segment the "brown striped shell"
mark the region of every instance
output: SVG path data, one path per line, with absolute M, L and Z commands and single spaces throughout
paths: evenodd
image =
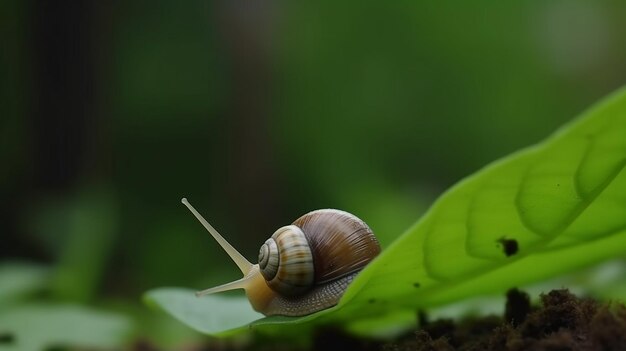
M 312 211 L 299 218 L 291 225 L 280 228 L 262 246 L 259 253 L 259 265 L 261 272 L 270 288 L 284 296 L 295 296 L 303 294 L 310 290 L 315 286 L 331 282 L 355 272 L 361 269 L 374 258 L 380 251 L 379 243 L 370 229 L 364 222 L 352 214 L 338 210 L 327 209 Z

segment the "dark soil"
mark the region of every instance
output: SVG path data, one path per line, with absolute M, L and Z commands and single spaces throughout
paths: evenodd
M 504 316 L 489 316 L 467 319 L 457 322 L 446 319 L 428 321 L 424 315 L 419 316 L 423 328 L 393 343 L 384 343 L 363 341 L 335 331 L 322 331 L 316 337 L 313 350 L 373 350 L 396 351 L 415 350 L 424 351 L 475 350 L 539 350 L 551 351 L 570 350 L 626 350 L 626 307 L 622 304 L 601 304 L 591 299 L 578 298 L 566 290 L 554 290 L 547 294 L 541 296 L 542 306 L 532 308 L 527 294 L 514 289 L 507 293 L 507 299 Z

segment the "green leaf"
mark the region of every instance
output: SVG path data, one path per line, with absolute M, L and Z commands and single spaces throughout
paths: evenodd
M 367 313 L 409 308 L 428 308 L 476 295 L 503 291 L 510 287 L 538 281 L 626 253 L 626 146 L 626 90 L 622 90 L 587 112 L 578 120 L 557 132 L 541 144 L 514 154 L 489 166 L 456 185 L 441 197 L 418 223 L 393 244 L 357 277 L 344 296 L 338 318 L 349 319 L 362 314 L 362 306 L 375 297 L 379 306 L 369 306 Z M 519 249 L 514 255 L 506 256 L 502 246 L 502 238 L 515 240 Z
M 0 314 L 0 335 L 10 335 L 12 342 L 7 345 L 3 345 L 3 350 L 42 350 L 52 347 L 80 347 L 87 348 L 120 349 L 131 330 L 131 324 L 126 318 L 116 314 L 100 312 L 83 307 L 70 305 L 62 306 L 29 305 L 14 308 L 10 310 L 3 310 Z
M 35 264 L 18 262 L 6 262 L 0 265 L 0 306 L 3 306 L 14 300 L 44 287 L 48 280 L 50 271 L 46 268 Z
M 234 332 L 252 322 L 264 316 L 251 309 L 247 299 L 243 297 L 231 297 L 216 295 L 200 298 L 196 297 L 193 290 L 178 288 L 159 288 L 147 292 L 143 298 L 146 303 L 155 307 L 160 307 L 177 319 L 198 331 L 209 334 L 217 334 L 226 330 Z
M 159 299 L 151 300 L 190 326 L 210 334 L 227 334 L 243 330 L 244 326 L 279 329 L 292 324 L 343 323 L 363 334 L 370 326 L 381 327 L 376 321 L 386 315 L 388 325 L 394 325 L 394 320 L 406 322 L 407 312 L 438 306 L 481 294 L 502 292 L 511 287 L 535 282 L 621 255 L 626 251 L 626 133 L 626 90 L 622 90 L 587 112 L 579 119 L 558 131 L 544 142 L 494 163 L 459 183 L 440 197 L 424 216 L 357 276 L 336 308 L 297 318 L 273 317 L 253 321 L 254 315 L 244 313 L 244 300 L 238 299 L 236 314 L 216 296 L 208 300 L 185 298 L 185 304 L 171 297 L 183 291 L 162 290 Z M 212 305 L 210 318 L 203 320 L 189 312 L 202 308 L 204 303 Z M 215 324 L 214 320 L 229 320 L 228 324 Z

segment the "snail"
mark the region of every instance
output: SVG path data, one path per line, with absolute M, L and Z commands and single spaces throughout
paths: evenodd
M 235 289 L 243 288 L 253 308 L 265 315 L 304 316 L 336 305 L 348 286 L 359 272 L 380 252 L 380 245 L 369 227 L 361 220 L 348 212 L 332 209 L 327 209 L 312 211 L 295 220 L 292 224 L 280 228 L 260 247 L 258 264 L 252 264 L 235 249 L 203 218 L 184 197 L 181 202 L 190 210 L 228 254 L 245 276 L 241 279 L 195 293 L 199 296 Z

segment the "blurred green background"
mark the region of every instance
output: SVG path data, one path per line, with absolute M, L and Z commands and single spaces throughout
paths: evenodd
M 0 1 L 0 190 L 2 194 L 0 257 L 2 262 L 31 262 L 49 269 L 36 301 L 72 303 L 116 311 L 136 322 L 150 318 L 152 326 L 136 328 L 132 338 L 173 345 L 191 337 L 183 333 L 169 337 L 161 330 L 175 330 L 175 323 L 157 328 L 140 303 L 141 292 L 160 285 L 204 288 L 238 277 L 238 270 L 179 201 L 184 196 L 248 258 L 256 258 L 258 247 L 275 229 L 316 208 L 339 208 L 355 213 L 371 226 L 385 246 L 412 224 L 442 191 L 487 163 L 540 140 L 595 101 L 626 83 L 626 5 L 620 1 L 439 2 L 435 5 L 412 2 L 313 3 L 220 1 L 164 1 L 58 2 L 6 0 Z

